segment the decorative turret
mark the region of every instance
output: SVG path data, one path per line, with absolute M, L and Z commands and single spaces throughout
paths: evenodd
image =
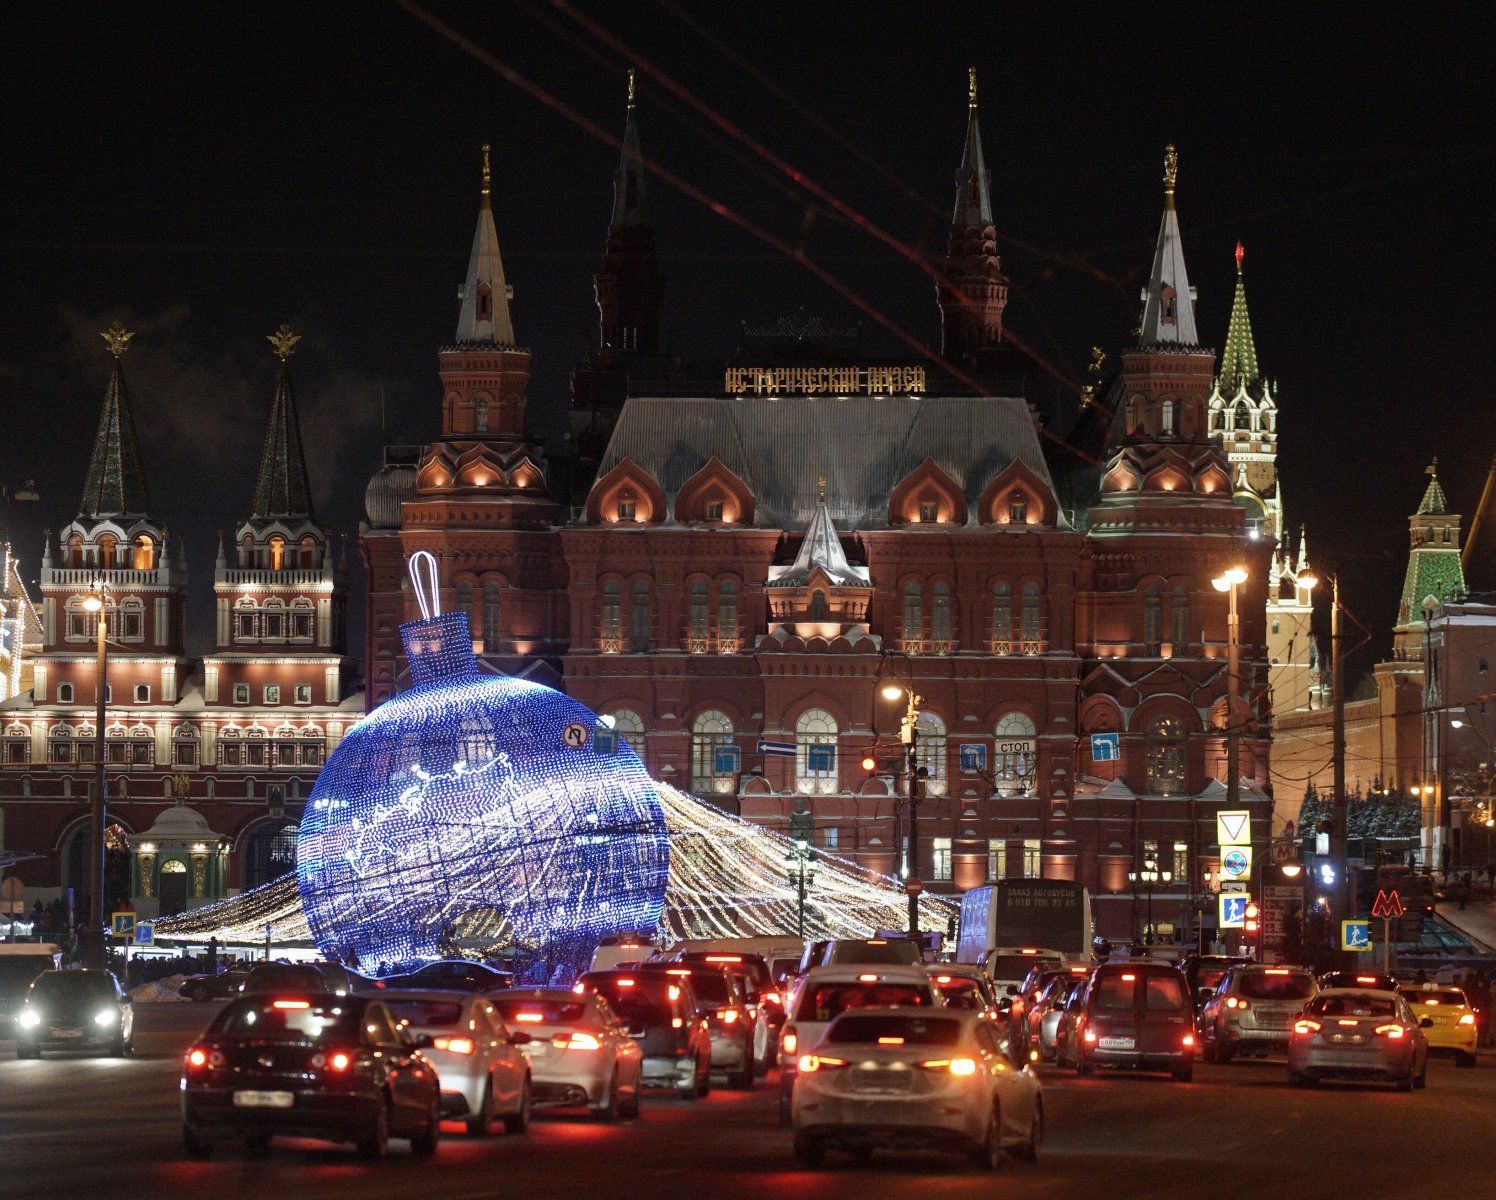
M 793 563 L 769 568 L 765 585 L 771 612 L 771 635 L 781 640 L 794 634 L 832 637 L 847 633 L 854 625 L 863 636 L 872 586 L 869 568 L 850 564 L 827 506 L 825 474 L 818 478 L 818 502 Z
M 1171 144 L 1166 150 L 1164 181 L 1164 207 L 1149 282 L 1142 295 L 1144 306 L 1139 338 L 1139 346 L 1166 345 L 1195 348 L 1200 345 L 1195 322 L 1195 289 L 1189 284 L 1175 204 L 1178 158 L 1175 148 Z
M 1410 555 L 1405 575 L 1394 638 L 1394 657 L 1416 660 L 1421 658 L 1423 609 L 1428 603 L 1441 603 L 1462 597 L 1466 589 L 1461 559 L 1460 516 L 1449 512 L 1448 500 L 1437 476 L 1437 457 L 1425 470 L 1430 479 L 1416 513 L 1410 517 Z
M 605 364 L 622 355 L 651 354 L 658 350 L 663 281 L 659 273 L 651 223 L 644 161 L 640 148 L 636 114 L 635 72 L 629 69 L 627 112 L 618 170 L 614 177 L 614 199 L 605 255 L 594 281 L 600 320 L 599 364 Z
M 149 518 L 151 506 L 137 441 L 128 391 L 122 369 L 121 359 L 134 335 L 117 322 L 101 334 L 114 359 L 91 455 L 79 512 L 79 518 Z
M 509 308 L 513 290 L 506 283 L 490 201 L 491 182 L 490 147 L 484 144 L 480 210 L 471 251 L 466 281 L 459 291 L 461 305 L 456 337 L 457 345 L 513 346 L 515 338 Z
M 1244 246 L 1238 241 L 1235 252 L 1237 276 L 1232 308 L 1218 382 L 1223 392 L 1232 391 L 1255 384 L 1259 377 L 1257 358 L 1246 301 L 1243 276 Z
M 969 357 L 984 348 L 1002 343 L 1002 321 L 1008 285 L 1001 268 L 993 223 L 989 173 L 985 165 L 978 119 L 976 70 L 969 70 L 968 122 L 962 160 L 956 175 L 956 191 L 947 254 L 936 292 L 942 315 L 942 350 L 949 357 Z

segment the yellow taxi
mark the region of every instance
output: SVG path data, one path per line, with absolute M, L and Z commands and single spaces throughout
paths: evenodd
M 1458 1067 L 1471 1068 L 1476 1067 L 1477 1057 L 1478 1031 L 1476 1015 L 1462 990 L 1446 985 L 1431 983 L 1423 985 L 1402 985 L 1400 992 L 1421 1022 L 1425 1017 L 1433 1022 L 1432 1026 L 1423 1028 L 1430 1054 L 1454 1054 Z

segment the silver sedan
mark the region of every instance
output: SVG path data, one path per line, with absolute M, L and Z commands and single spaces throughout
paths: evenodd
M 1310 1001 L 1294 1021 L 1288 1055 L 1288 1079 L 1293 1086 L 1302 1086 L 1326 1078 L 1358 1078 L 1394 1082 L 1404 1092 L 1425 1086 L 1428 1050 L 1423 1024 L 1402 997 L 1394 992 L 1365 989 L 1326 989 Z
M 1040 1083 L 1022 1061 L 1013 1058 L 993 1023 L 971 1010 L 891 1008 L 848 1011 L 832 1021 L 816 1044 L 798 1058 L 791 1108 L 795 1156 L 805 1166 L 820 1165 L 828 1147 L 865 1157 L 877 1149 L 936 1149 L 966 1154 L 980 1170 L 994 1170 L 1005 1151 L 1028 1160 L 1036 1159 L 1045 1129 Z

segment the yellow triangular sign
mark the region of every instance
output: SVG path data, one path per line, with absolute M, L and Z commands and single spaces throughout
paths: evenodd
M 1247 810 L 1224 810 L 1217 813 L 1217 844 L 1223 847 L 1247 845 L 1251 845 L 1251 813 Z

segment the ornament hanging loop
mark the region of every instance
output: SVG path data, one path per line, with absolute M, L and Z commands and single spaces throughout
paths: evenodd
M 408 564 L 409 573 L 423 619 L 429 620 L 441 613 L 437 563 L 435 557 L 431 552 L 422 550 L 411 555 Z

